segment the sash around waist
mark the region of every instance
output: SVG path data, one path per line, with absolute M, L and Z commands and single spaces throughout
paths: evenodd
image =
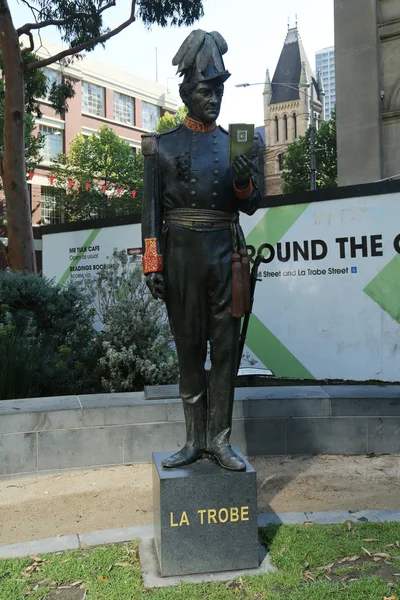
M 233 224 L 238 223 L 239 216 L 238 213 L 230 213 L 222 211 L 202 209 L 178 208 L 164 212 L 163 219 L 166 224 L 178 225 L 187 227 L 224 228 L 230 228 Z
M 175 225 L 195 230 L 207 229 L 230 228 L 232 235 L 232 246 L 233 252 L 246 248 L 246 242 L 241 228 L 239 222 L 239 213 L 230 213 L 222 211 L 201 209 L 177 208 L 164 212 L 163 219 L 166 225 Z

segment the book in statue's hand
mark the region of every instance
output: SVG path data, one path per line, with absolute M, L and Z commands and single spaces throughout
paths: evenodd
M 242 124 L 229 124 L 229 164 L 231 165 L 237 156 L 244 154 L 251 159 L 253 150 L 254 138 L 254 125 L 246 124 L 240 123 Z

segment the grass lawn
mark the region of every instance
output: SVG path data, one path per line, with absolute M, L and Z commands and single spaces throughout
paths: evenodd
M 143 590 L 136 542 L 103 547 L 90 548 L 23 559 L 0 560 L 0 600 L 23 600 L 27 598 L 34 600 L 122 600 L 277 600 L 281 599 L 302 600 L 400 600 L 400 523 L 375 524 L 347 522 L 339 525 L 325 526 L 307 524 L 296 526 L 269 526 L 262 529 L 263 540 L 270 550 L 273 563 L 278 567 L 279 572 L 261 576 L 240 578 L 231 583 L 200 584 L 196 585 L 182 584 L 178 587 L 149 590 Z

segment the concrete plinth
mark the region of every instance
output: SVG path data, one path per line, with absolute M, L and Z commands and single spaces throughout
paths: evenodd
M 162 469 L 161 462 L 173 452 L 153 452 L 153 505 L 155 545 L 162 577 L 258 568 L 257 499 L 256 472 L 247 460 L 238 452 L 246 463 L 246 472 L 229 471 L 218 466 L 210 460 L 204 459 L 188 467 L 177 469 Z

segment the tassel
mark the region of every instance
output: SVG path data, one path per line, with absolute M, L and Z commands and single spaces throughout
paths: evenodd
M 232 316 L 236 318 L 240 318 L 244 316 L 243 295 L 243 278 L 241 258 L 238 253 L 233 253 L 232 258 Z
M 246 250 L 240 250 L 239 253 L 241 257 L 242 270 L 243 278 L 243 307 L 244 313 L 250 312 L 250 267 L 248 255 Z

